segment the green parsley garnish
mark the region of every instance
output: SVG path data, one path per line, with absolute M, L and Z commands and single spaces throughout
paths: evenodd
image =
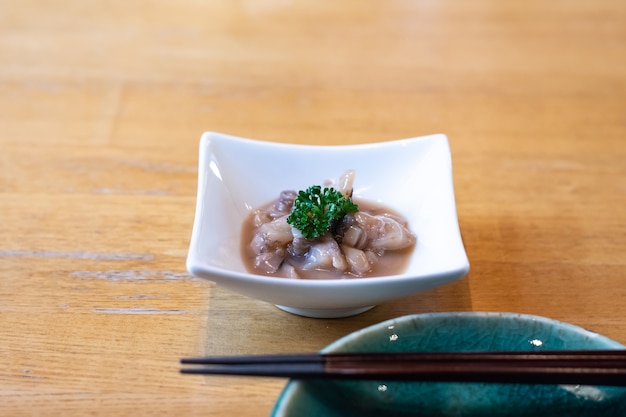
M 358 212 L 358 206 L 340 192 L 331 187 L 323 188 L 317 184 L 304 191 L 300 191 L 294 202 L 293 208 L 286 221 L 300 231 L 305 238 L 312 239 L 324 235 L 330 228 L 333 222 L 340 219 L 350 212 Z

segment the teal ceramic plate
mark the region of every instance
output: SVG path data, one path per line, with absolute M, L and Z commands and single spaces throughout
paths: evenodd
M 481 417 L 486 416 L 566 416 L 570 417 L 599 416 L 626 416 L 626 389 L 617 387 L 561 385 L 484 384 L 480 383 L 417 383 L 378 381 L 290 381 L 281 394 L 272 413 L 272 417 L 427 416 Z M 340 339 L 323 350 L 327 352 L 374 351 L 457 351 L 492 350 L 593 349 L 620 349 L 624 346 L 605 337 L 573 325 L 541 317 L 509 313 L 439 313 L 405 316 L 365 328 Z

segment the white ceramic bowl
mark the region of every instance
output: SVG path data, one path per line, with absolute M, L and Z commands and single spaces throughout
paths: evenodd
M 284 144 L 247 139 L 211 132 L 202 134 L 200 143 L 198 189 L 195 219 L 186 266 L 191 274 L 210 280 L 241 294 L 271 303 L 286 311 L 304 316 L 325 318 L 349 316 L 363 312 L 380 303 L 412 295 L 463 277 L 468 272 L 469 264 L 459 231 L 453 188 L 451 158 L 447 137 L 442 134 L 379 143 L 339 146 L 319 146 Z M 417 243 L 404 273 L 392 276 L 330 280 L 284 279 L 247 273 L 240 255 L 240 238 L 242 223 L 251 210 L 274 199 L 285 189 L 300 190 L 339 176 L 347 169 L 355 169 L 354 196 L 382 204 L 395 210 L 408 220 L 410 229 L 417 235 Z

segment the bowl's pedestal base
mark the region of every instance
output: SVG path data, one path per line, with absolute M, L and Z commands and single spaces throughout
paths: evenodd
M 297 315 L 314 318 L 342 318 L 352 316 L 363 313 L 371 309 L 376 306 L 371 306 L 355 308 L 337 309 L 316 309 L 296 308 L 276 305 L 279 309 Z

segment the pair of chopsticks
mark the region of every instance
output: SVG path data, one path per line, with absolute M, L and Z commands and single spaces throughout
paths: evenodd
M 329 353 L 222 356 L 181 359 L 181 372 L 187 374 L 256 376 L 265 377 L 283 377 L 297 379 L 340 379 L 394 381 L 464 382 L 603 385 L 626 386 L 626 350 L 547 350 L 543 351 L 470 352 L 453 352 L 433 353 L 429 352 L 375 353 Z

